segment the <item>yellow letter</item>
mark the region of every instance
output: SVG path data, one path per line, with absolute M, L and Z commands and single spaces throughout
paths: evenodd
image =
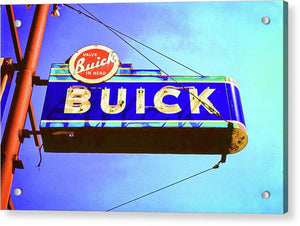
M 88 100 L 90 99 L 91 95 L 90 91 L 85 87 L 84 86 L 80 86 L 76 87 L 75 86 L 68 88 L 67 93 L 65 104 L 64 113 L 83 113 L 89 110 L 89 109 L 91 105 L 89 101 Z
M 145 112 L 145 89 L 141 88 L 139 89 L 137 89 L 136 98 L 137 98 L 136 101 L 136 113 L 139 114 L 144 114 Z
M 216 90 L 214 89 L 210 89 L 208 86 L 198 97 L 198 92 L 196 88 L 189 89 L 190 95 L 190 99 L 191 113 L 194 114 L 200 113 L 199 107 L 201 106 L 199 105 L 203 105 L 210 114 L 219 114 L 219 113 L 215 107 L 213 105 L 207 98 Z M 197 97 L 199 98 L 196 98 Z
M 164 101 L 162 101 L 165 96 L 170 95 L 174 96 L 177 98 L 179 97 L 180 91 L 176 89 L 165 87 L 162 88 L 162 89 L 157 92 L 154 98 L 154 104 L 157 110 L 163 113 L 170 114 L 177 113 L 181 111 L 181 109 L 179 105 L 177 104 L 169 105 L 162 102 Z
M 110 89 L 104 88 L 102 91 L 101 104 L 101 108 L 105 113 L 110 114 L 117 114 L 123 111 L 126 105 L 126 89 L 121 88 L 119 89 L 118 90 L 118 104 L 116 105 L 109 105 L 110 93 Z

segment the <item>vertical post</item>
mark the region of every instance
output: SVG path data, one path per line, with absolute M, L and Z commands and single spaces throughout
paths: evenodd
M 19 41 L 19 37 L 18 34 L 17 29 L 14 25 L 15 18 L 14 14 L 13 7 L 12 5 L 7 5 L 6 8 L 7 14 L 8 16 L 10 29 L 13 40 L 14 48 L 18 64 L 19 68 L 21 66 L 22 58 L 21 49 Z
M 17 29 L 14 25 L 15 19 L 13 8 L 13 6 L 11 5 L 7 5 L 6 8 L 9 24 L 12 38 L 14 46 L 15 53 L 17 60 L 18 64 L 18 68 L 20 69 L 22 65 L 22 54 L 20 45 L 19 40 Z M 34 111 L 33 108 L 32 103 L 30 100 L 28 111 L 30 119 L 31 125 L 33 131 L 37 131 L 37 127 L 36 122 L 34 115 Z M 35 144 L 40 148 L 41 147 L 41 143 L 38 135 L 34 135 Z M 1 109 L 1 114 L 3 110 L 3 106 Z M 2 105 L 2 100 L 1 103 Z
M 27 44 L 22 68 L 17 78 L 15 90 L 7 122 L 3 136 L 1 147 L 1 209 L 6 209 L 9 201 L 9 197 L 14 173 L 13 165 L 13 161 L 17 159 L 20 145 L 19 136 L 20 131 L 24 128 L 27 113 L 32 93 L 32 78 L 36 71 L 39 56 L 43 37 L 48 13 L 49 11 L 49 4 L 37 5 L 34 16 L 29 36 Z

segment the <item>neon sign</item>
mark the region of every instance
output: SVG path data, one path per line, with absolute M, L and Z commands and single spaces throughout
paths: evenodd
M 41 122 L 45 151 L 58 152 L 101 152 L 124 153 L 172 153 L 207 154 L 234 153 L 243 149 L 247 143 L 247 135 L 238 86 L 233 80 L 222 76 L 201 78 L 189 76 L 174 77 L 182 86 L 175 83 L 172 79 L 160 75 L 160 70 L 133 70 L 130 64 L 121 64 L 115 76 L 100 84 L 85 84 L 73 78 L 67 64 L 52 64 L 51 72 Z M 229 128 L 228 121 L 232 124 L 233 128 Z

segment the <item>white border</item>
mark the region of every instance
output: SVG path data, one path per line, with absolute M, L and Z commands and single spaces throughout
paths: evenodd
M 291 46 L 289 53 L 289 121 L 289 147 L 290 151 L 289 160 L 290 175 L 289 194 L 290 198 L 289 203 L 289 213 L 284 215 L 264 214 L 231 214 L 189 213 L 164 213 L 150 212 L 146 213 L 126 212 L 106 212 L 54 211 L 0 211 L 0 220 L 3 225 L 17 226 L 30 224 L 32 226 L 51 225 L 69 225 L 75 223 L 75 225 L 84 225 L 88 223 L 97 225 L 101 224 L 114 226 L 127 225 L 133 226 L 150 225 L 163 226 L 167 225 L 178 226 L 184 225 L 195 226 L 203 225 L 216 226 L 222 225 L 227 226 L 251 226 L 255 225 L 290 226 L 298 225 L 300 220 L 300 194 L 299 196 L 300 183 L 299 176 L 300 168 L 299 137 L 300 117 L 299 119 L 300 110 L 299 103 L 300 91 L 299 87 L 300 83 L 300 66 L 299 62 L 300 54 L 300 32 L 299 28 L 300 18 L 300 0 L 288 0 L 289 4 L 289 46 Z M 25 4 L 24 0 L 3 0 L 0 4 Z M 111 2 L 145 2 L 145 0 L 111 0 Z M 26 4 L 34 2 L 43 3 L 47 3 L 47 0 L 29 0 Z M 97 3 L 109 2 L 104 0 L 97 0 Z M 79 0 L 75 3 L 83 2 L 87 2 L 87 0 Z M 65 3 L 71 3 L 71 0 L 65 0 Z M 234 2 L 240 0 L 230 0 Z M 226 171 L 226 166 L 222 166 Z M 89 3 L 96 1 L 90 0 Z M 211 2 L 214 0 L 205 0 Z M 217 0 L 221 2 L 226 0 Z M 158 0 L 150 0 L 154 2 Z M 162 2 L 168 0 L 160 0 Z

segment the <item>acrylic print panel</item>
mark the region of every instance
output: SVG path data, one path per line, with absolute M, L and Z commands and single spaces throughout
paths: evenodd
M 133 69 L 161 70 L 162 74 L 170 76 L 199 76 L 221 76 L 233 79 L 238 85 L 247 132 L 248 142 L 244 149 L 237 153 L 227 155 L 226 162 L 213 169 L 220 159 L 220 155 L 182 154 L 88 153 L 89 145 L 86 153 L 55 153 L 42 150 L 40 155 L 33 138 L 25 138 L 20 148 L 19 157 L 25 168 L 15 170 L 10 194 L 15 210 L 59 210 L 82 211 L 182 212 L 221 213 L 285 213 L 287 209 L 287 83 L 287 3 L 282 1 L 242 1 L 238 2 L 191 2 L 139 3 L 73 4 L 59 6 L 59 17 L 51 17 L 52 4 L 48 16 L 36 74 L 43 80 L 51 79 L 49 71 L 53 63 L 64 64 L 77 50 L 89 45 L 104 45 L 116 51 L 122 64 L 132 64 Z M 22 25 L 17 28 L 21 49 L 24 55 L 35 6 L 31 6 L 29 10 L 23 5 L 13 5 L 15 18 L 21 21 Z M 1 57 L 10 58 L 17 63 L 11 38 L 6 7 L 2 6 L 1 11 Z M 37 121 L 40 125 L 47 90 L 47 86 L 33 86 L 32 101 Z M 13 80 L 4 111 L 1 130 L 3 135 L 15 84 Z M 184 67 L 134 41 L 129 36 L 188 67 Z M 166 100 L 170 105 L 177 102 L 174 96 Z M 200 105 L 200 112 L 207 111 L 207 115 L 213 117 L 207 109 Z M 151 62 L 134 50 L 132 46 L 149 58 Z M 24 128 L 31 130 L 29 117 Z M 214 102 L 212 96 L 205 98 Z M 94 20 L 89 12 L 99 19 Z M 100 23 L 109 25 L 109 29 Z

